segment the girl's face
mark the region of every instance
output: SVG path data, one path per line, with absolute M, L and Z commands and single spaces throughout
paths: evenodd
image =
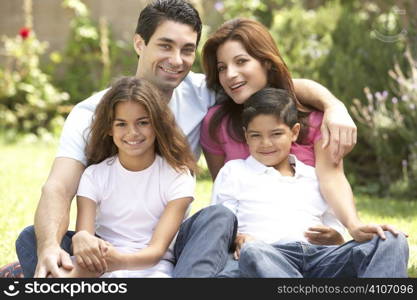
M 273 115 L 265 114 L 261 114 L 252 119 L 245 130 L 245 136 L 249 149 L 250 154 L 258 161 L 267 166 L 275 167 L 278 171 L 283 172 L 290 170 L 290 166 L 288 161 L 288 157 L 292 143 L 296 141 L 299 133 L 300 127 L 299 123 L 295 124 L 292 128 L 280 121 Z
M 132 101 L 124 101 L 116 104 L 115 111 L 115 115 L 110 135 L 118 149 L 119 158 L 123 166 L 128 169 L 134 171 L 138 171 L 147 167 L 154 161 L 155 151 L 154 145 L 156 136 L 148 113 L 143 105 Z
M 240 41 L 228 40 L 217 49 L 217 68 L 219 76 L 219 80 L 221 85 L 227 94 L 229 96 L 238 104 L 243 104 L 252 94 L 267 86 L 267 69 L 260 61 L 249 55 Z

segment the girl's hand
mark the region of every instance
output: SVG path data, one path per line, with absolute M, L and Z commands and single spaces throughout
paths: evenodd
M 339 232 L 334 229 L 330 227 L 324 226 L 318 225 L 320 226 L 310 227 L 304 234 L 305 236 L 310 243 L 320 245 L 340 245 L 344 243 L 345 242 L 343 237 Z
M 237 260 L 240 258 L 240 250 L 244 243 L 247 242 L 248 242 L 256 239 L 250 235 L 238 233 L 235 240 L 235 246 L 234 259 Z
M 129 254 L 124 254 L 120 252 L 110 243 L 106 241 L 105 240 L 105 245 L 103 249 L 104 258 L 107 263 L 108 267 L 108 271 L 113 271 L 125 269 L 128 269 L 128 262 L 126 261 Z
M 350 234 L 355 241 L 360 242 L 364 242 L 372 239 L 376 233 L 381 239 L 385 240 L 386 238 L 384 231 L 388 231 L 397 236 L 400 232 L 393 226 L 385 224 L 384 225 L 374 224 L 365 224 L 358 222 L 352 226 L 348 228 Z M 407 237 L 408 237 L 408 234 L 402 233 Z
M 77 262 L 82 268 L 86 268 L 91 272 L 102 273 L 106 272 L 107 268 L 107 264 L 105 260 L 103 251 L 106 246 L 106 242 L 100 239 L 86 231 L 79 231 L 74 235 L 72 239 L 73 245 L 73 253 L 75 257 Z

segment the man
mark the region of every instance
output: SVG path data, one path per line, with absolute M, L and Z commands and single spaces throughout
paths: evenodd
M 200 124 L 208 109 L 215 101 L 214 94 L 205 87 L 204 75 L 189 72 L 195 59 L 195 53 L 201 34 L 201 21 L 197 11 L 188 3 L 182 0 L 157 0 L 144 8 L 140 14 L 134 39 L 134 48 L 139 57 L 136 75 L 149 81 L 159 88 L 167 100 L 196 157 L 200 157 L 199 136 Z M 84 150 L 89 126 L 95 107 L 106 91 L 102 91 L 76 105 L 66 120 L 61 137 L 59 149 L 48 178 L 42 189 L 42 193 L 35 216 L 35 225 L 27 228 L 20 235 L 16 243 L 16 249 L 26 277 L 59 277 L 59 265 L 69 270 L 73 267 L 70 258 L 72 233 L 68 231 L 70 206 L 77 189 L 81 175 L 87 165 Z M 234 215 L 220 206 L 213 206 L 202 210 L 184 222 L 180 229 L 174 250 L 177 261 L 174 276 L 206 277 L 213 276 L 221 271 L 228 257 L 223 249 L 230 246 L 233 241 L 236 228 L 236 221 Z M 356 140 L 356 129 L 344 106 L 324 88 L 316 83 L 306 80 L 295 80 L 297 96 L 304 102 L 325 111 L 325 124 L 329 124 L 324 134 L 325 139 L 331 133 L 330 147 L 334 147 L 335 160 L 339 159 L 352 148 Z

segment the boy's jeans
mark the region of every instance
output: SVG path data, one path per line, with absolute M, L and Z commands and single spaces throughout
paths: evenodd
M 261 241 L 252 241 L 243 245 L 239 262 L 239 267 L 242 277 L 282 277 L 331 278 L 356 277 L 366 277 L 370 278 L 383 277 L 396 278 L 407 277 L 407 265 L 409 252 L 406 237 L 401 233 L 397 238 L 389 232 L 385 232 L 387 239 L 383 240 L 376 236 L 372 240 L 362 243 L 351 241 L 340 246 L 320 246 L 299 242 L 284 244 L 268 244 Z
M 221 205 L 214 205 L 201 210 L 186 220 L 181 226 L 174 247 L 174 254 L 177 259 L 173 274 L 174 277 L 213 277 L 223 270 L 227 260 L 229 250 L 235 238 L 237 227 L 237 221 L 235 215 L 228 209 Z M 16 242 L 16 251 L 25 276 L 33 278 L 37 263 L 36 237 L 33 225 L 29 226 L 22 231 Z M 61 247 L 72 256 L 71 250 L 73 231 L 68 231 L 62 240 Z

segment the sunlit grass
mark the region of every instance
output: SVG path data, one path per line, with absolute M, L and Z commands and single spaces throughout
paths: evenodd
M 1 239 L 0 248 L 0 266 L 13 261 L 17 260 L 14 243 L 19 233 L 25 226 L 33 224 L 33 217 L 40 195 L 41 188 L 46 179 L 56 152 L 57 142 L 47 143 L 28 143 L 20 142 L 16 144 L 8 145 L 0 142 L 1 163 L 0 168 L 0 235 Z M 357 205 L 360 216 L 364 222 L 381 223 L 391 224 L 409 234 L 410 255 L 409 266 L 409 275 L 417 278 L 417 201 L 409 202 L 392 199 L 380 199 L 361 195 L 357 200 Z M 195 212 L 209 204 L 212 185 L 210 177 L 203 161 L 201 161 L 202 170 L 199 175 L 196 193 L 196 199 L 193 203 L 191 213 Z M 72 208 L 70 228 L 74 229 L 75 219 L 75 204 Z

